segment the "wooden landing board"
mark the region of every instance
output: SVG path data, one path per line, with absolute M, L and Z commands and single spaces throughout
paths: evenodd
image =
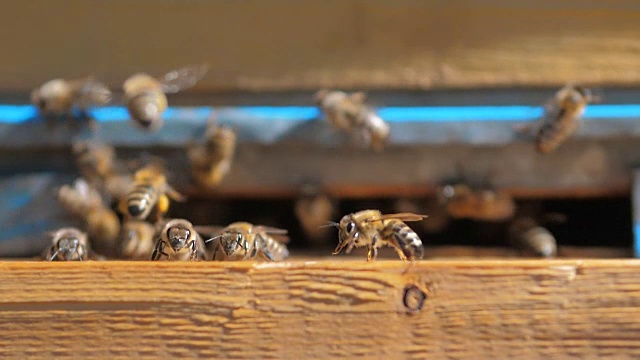
M 274 264 L 260 263 L 197 263 L 97 262 L 74 263 L 0 262 L 0 358 L 23 359 L 28 357 L 59 358 L 180 358 L 213 357 L 233 359 L 283 358 L 300 359 L 353 358 L 417 359 L 460 358 L 466 359 L 547 358 L 637 358 L 640 354 L 640 260 L 560 260 L 556 261 L 424 261 L 411 264 L 397 261 L 381 261 L 371 264 L 361 261 L 315 261 Z

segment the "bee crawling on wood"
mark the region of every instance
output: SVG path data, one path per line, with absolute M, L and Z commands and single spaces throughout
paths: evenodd
M 339 242 L 333 254 L 339 254 L 344 248 L 347 255 L 355 247 L 366 247 L 368 251 L 366 260 L 371 261 L 376 259 L 379 247 L 386 245 L 394 248 L 402 260 L 408 260 L 421 259 L 424 254 L 424 248 L 421 240 L 418 236 L 404 221 L 420 221 L 429 216 L 410 213 L 384 214 L 377 210 L 363 210 L 358 212 L 343 216 L 339 223 L 331 223 L 325 226 L 333 226 L 339 229 Z
M 177 201 L 183 201 L 186 199 L 168 184 L 162 167 L 156 164 L 152 164 L 146 166 L 139 170 L 134 174 L 134 179 L 133 186 L 126 197 L 122 200 L 120 205 L 121 211 L 129 217 L 134 219 L 141 220 L 147 219 L 154 210 L 155 212 L 156 221 L 161 220 L 162 216 L 169 210 L 170 198 Z
M 108 103 L 111 98 L 111 92 L 106 86 L 90 77 L 74 80 L 56 79 L 52 80 L 35 89 L 31 93 L 31 101 L 38 109 L 40 114 L 44 117 L 49 119 L 57 117 L 70 116 L 75 108 L 82 113 L 82 117 L 87 117 L 87 109 L 94 106 L 102 106 Z
M 485 189 L 473 189 L 467 185 L 462 184 L 444 186 L 439 190 L 440 196 L 445 203 L 447 212 L 452 218 L 461 219 L 465 218 L 480 221 L 496 222 L 505 221 L 513 217 L 515 212 L 516 207 L 515 202 L 511 196 L 505 192 Z
M 285 244 L 288 240 L 287 234 L 287 230 L 258 225 L 254 225 L 246 222 L 235 222 L 222 229 L 221 233 L 207 241 L 215 241 L 213 256 L 212 260 L 250 260 L 255 258 L 259 255 L 263 258 L 270 261 L 281 261 L 287 258 L 289 254 L 288 250 Z
M 335 127 L 361 136 L 374 150 L 383 150 L 390 133 L 390 126 L 382 119 L 369 107 L 365 105 L 366 95 L 361 92 L 357 92 L 350 94 L 339 91 L 320 90 L 316 93 L 315 98 L 316 102 L 324 114 L 329 123 Z
M 87 234 L 75 228 L 63 228 L 52 233 L 52 244 L 45 255 L 45 259 L 49 261 L 79 261 L 88 260 L 90 253 L 90 249 L 88 241 Z
M 117 215 L 112 209 L 105 205 L 99 192 L 82 179 L 77 179 L 72 186 L 66 185 L 62 186 L 58 191 L 57 197 L 62 206 L 70 213 L 84 222 L 89 235 L 97 252 L 103 254 L 113 255 L 116 247 L 120 233 L 120 222 Z
M 163 123 L 162 117 L 168 105 L 166 94 L 176 93 L 194 85 L 205 75 L 208 69 L 208 65 L 193 65 L 169 72 L 160 79 L 151 76 L 145 73 L 138 73 L 133 75 L 126 80 L 123 85 L 124 95 L 124 100 L 130 115 L 135 124 L 144 129 L 153 131 L 161 128 Z
M 201 237 L 189 221 L 182 219 L 172 219 L 159 228 L 156 245 L 151 257 L 153 261 L 161 260 L 184 261 L 193 261 L 205 259 L 205 245 Z
M 230 170 L 234 155 L 236 146 L 236 133 L 232 128 L 218 126 L 214 120 L 210 120 L 205 135 L 205 144 L 191 147 L 188 151 L 188 156 L 191 162 L 192 168 L 192 175 L 197 182 L 208 187 L 215 187 L 220 183 Z

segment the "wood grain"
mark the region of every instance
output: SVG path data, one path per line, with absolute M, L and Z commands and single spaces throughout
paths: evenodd
M 412 264 L 393 261 L 295 262 L 278 264 L 102 262 L 70 263 L 0 262 L 0 358 L 165 358 L 213 357 L 234 359 L 283 358 L 469 358 L 637 358 L 640 354 L 640 260 L 562 261 L 425 261 Z M 412 284 L 426 293 L 422 309 L 411 312 L 404 304 L 404 289 Z
M 96 3 L 79 0 L 66 1 L 64 6 L 48 1 L 38 0 L 27 2 L 9 2 L 0 16 L 3 55 L 0 59 L 0 91 L 27 90 L 54 77 L 74 77 L 95 74 L 118 88 L 126 76 L 138 71 L 160 74 L 184 64 L 208 62 L 212 69 L 195 91 L 315 89 L 321 87 L 364 88 L 440 88 L 527 85 L 559 85 L 569 81 L 604 84 L 637 84 L 640 79 L 640 38 L 640 7 L 632 0 L 605 2 L 593 0 L 562 2 L 527 0 L 516 2 L 493 0 L 480 3 L 468 0 L 455 2 L 402 0 L 390 1 L 335 0 L 312 3 L 283 0 L 230 2 L 226 1 L 138 1 L 116 0 Z

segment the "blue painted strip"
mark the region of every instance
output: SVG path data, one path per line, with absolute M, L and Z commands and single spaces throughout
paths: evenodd
M 379 116 L 389 122 L 440 122 L 463 121 L 516 121 L 533 120 L 539 118 L 543 115 L 543 110 L 541 107 L 519 106 L 457 106 L 455 107 L 391 107 L 381 108 L 377 110 Z
M 383 107 L 377 108 L 378 115 L 387 121 L 392 122 L 454 122 L 477 121 L 534 121 L 543 115 L 542 107 L 524 106 L 434 106 L 432 107 Z M 164 114 L 164 119 L 173 119 L 187 116 L 195 118 L 208 118 L 213 110 L 229 110 L 247 114 L 247 116 L 272 120 L 309 121 L 320 117 L 320 112 L 316 107 L 306 106 L 248 106 L 212 108 L 213 107 L 170 107 Z M 640 104 L 619 104 L 617 105 L 592 105 L 588 107 L 584 115 L 584 119 L 640 119 Z M 37 110 L 32 105 L 0 105 L 0 123 L 21 123 L 37 117 Z M 129 118 L 126 108 L 118 105 L 92 109 L 91 114 L 98 122 L 123 121 Z
M 636 258 L 640 258 L 640 223 L 634 223 L 633 232 L 634 230 L 634 242 L 633 247 L 634 251 L 634 255 Z
M 592 105 L 588 106 L 583 117 L 584 119 L 603 118 L 640 118 L 640 105 L 636 104 L 620 104 L 618 105 Z

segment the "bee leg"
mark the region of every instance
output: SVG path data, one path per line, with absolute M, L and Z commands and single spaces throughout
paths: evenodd
M 397 253 L 399 257 L 402 261 L 406 261 L 407 259 L 402 248 L 396 239 L 393 235 L 392 240 L 388 242 L 389 246 L 393 247 L 394 249 Z
M 150 260 L 154 261 L 159 260 L 162 255 L 168 257 L 168 254 L 163 251 L 164 243 L 163 241 L 158 241 L 158 243 L 157 243 L 153 253 L 152 254 L 152 259 Z
M 219 241 L 214 249 L 212 257 L 212 261 L 215 261 L 216 259 L 216 255 L 217 255 L 220 248 L 220 244 Z
M 86 249 L 84 245 L 80 245 L 76 250 L 76 254 L 78 255 L 79 261 L 83 261 L 83 257 L 87 255 Z M 82 249 L 82 253 L 78 250 Z
M 254 237 L 253 246 L 253 248 L 249 256 L 250 259 L 254 259 L 256 257 L 258 250 L 258 236 L 260 235 L 258 235 Z M 245 250 L 246 252 L 246 249 Z
M 274 258 L 270 251 L 266 245 L 266 242 L 262 235 L 257 235 L 257 237 L 259 236 L 261 241 L 260 241 L 262 245 L 261 248 L 261 252 L 264 257 L 268 260 L 270 261 L 274 261 Z
M 190 261 L 193 261 L 198 260 L 198 252 L 197 245 L 195 240 L 192 240 L 189 245 L 190 249 L 191 247 L 191 252 Z
M 370 246 L 368 246 L 367 261 L 369 262 L 376 259 L 377 257 L 377 247 L 378 235 L 376 234 L 373 238 Z

